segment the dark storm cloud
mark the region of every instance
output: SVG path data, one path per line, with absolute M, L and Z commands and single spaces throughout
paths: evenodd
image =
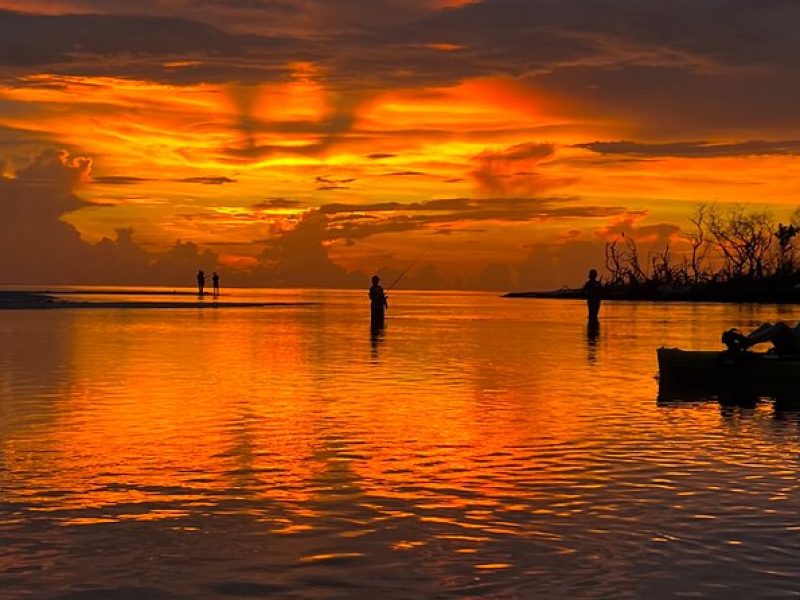
M 555 156 L 555 148 L 553 144 L 529 142 L 512 146 L 501 151 L 485 151 L 472 158 L 476 166 L 469 174 L 483 193 L 514 196 L 520 194 L 535 195 L 547 190 L 562 186 L 572 182 L 572 180 L 551 178 L 535 170 L 542 164 Z
M 330 191 L 347 190 L 351 188 L 347 185 L 358 180 L 354 178 L 336 178 L 324 176 L 318 176 L 314 178 L 318 191 Z
M 221 241 L 209 241 L 205 242 L 206 246 L 214 247 L 233 248 L 251 248 L 255 242 L 253 241 L 244 241 L 225 240 Z
M 451 235 L 457 233 L 484 233 L 488 232 L 488 229 L 474 228 L 456 228 L 447 226 L 443 226 L 437 228 L 430 233 L 433 235 Z
M 172 18 L 127 17 L 123 18 L 98 15 L 69 15 L 55 16 L 31 15 L 0 11 L 0 63 L 4 66 L 35 66 L 68 61 L 78 54 L 113 55 L 128 52 L 156 55 L 183 53 L 201 49 L 200 44 L 207 44 L 210 49 L 222 50 L 225 45 L 225 36 L 209 27 L 200 24 Z M 149 31 L 152 35 L 142 36 L 143 31 Z M 234 49 L 229 47 L 228 54 Z
M 115 56 L 127 54 L 157 56 L 191 55 L 197 53 L 223 57 L 242 57 L 252 51 L 278 52 L 290 49 L 296 55 L 302 55 L 302 49 L 295 47 L 291 39 L 254 35 L 229 34 L 216 27 L 178 16 L 140 16 L 135 14 L 119 15 L 86 14 L 46 15 L 29 14 L 0 10 L 0 64 L 11 66 L 30 66 L 62 62 L 86 55 Z
M 61 65 L 59 72 L 69 74 L 139 76 L 155 79 L 183 81 L 224 80 L 236 77 L 237 67 L 240 75 L 253 70 L 262 78 L 266 78 L 268 69 L 283 64 L 287 60 L 315 59 L 316 54 L 304 51 L 311 43 L 299 47 L 294 40 L 258 35 L 230 34 L 212 26 L 176 16 L 105 15 L 101 14 L 38 15 L 0 10 L 0 67 L 44 68 Z M 167 61 L 171 58 L 207 59 L 209 64 L 200 63 L 183 69 L 165 67 L 160 63 L 147 60 Z M 231 70 L 224 76 L 223 71 L 226 62 Z M 210 68 L 216 61 L 221 63 L 217 69 Z M 101 57 L 115 59 L 108 61 L 96 61 Z M 238 65 L 230 63 L 231 59 L 239 59 Z
M 326 240 L 327 218 L 318 212 L 310 212 L 303 217 L 294 228 L 266 241 L 264 250 L 259 258 L 259 265 L 253 276 L 272 285 L 315 286 L 327 286 L 334 287 L 351 285 L 360 278 L 349 274 L 341 267 L 332 262 L 324 244 Z
M 169 181 L 177 183 L 183 183 L 209 185 L 220 185 L 232 183 L 236 183 L 236 180 L 223 176 L 203 176 L 164 180 L 131 176 L 96 176 L 91 179 L 91 183 L 106 185 L 133 185 L 156 181 Z
M 223 176 L 200 176 L 196 177 L 191 177 L 171 180 L 178 183 L 192 183 L 206 185 L 220 185 L 236 183 L 236 180 Z
M 251 52 L 272 56 L 319 59 L 335 78 L 434 81 L 442 83 L 468 76 L 498 74 L 521 75 L 570 66 L 677 66 L 701 70 L 729 66 L 798 66 L 800 62 L 800 36 L 795 35 L 800 18 L 800 5 L 786 0 L 725 0 L 650 2 L 641 0 L 488 0 L 445 11 L 426 11 L 431 2 L 366 2 L 351 0 L 335 4 L 295 0 L 249 5 L 250 11 L 264 16 L 253 24 L 268 34 L 238 33 L 221 29 L 249 7 L 240 3 L 202 2 L 167 2 L 131 8 L 115 2 L 84 2 L 85 10 L 113 14 L 32 15 L 0 11 L 0 59 L 10 65 L 40 65 L 70 61 L 79 55 L 118 56 L 122 55 L 235 57 L 246 58 Z M 298 17 L 307 13 L 307 31 L 295 30 L 292 37 L 274 34 L 276 20 Z M 442 42 L 464 47 L 457 53 L 430 50 Z M 359 23 L 356 28 L 323 26 L 337 21 Z
M 78 183 L 87 179 L 91 169 L 91 160 L 80 157 L 74 157 L 63 151 L 48 149 L 40 153 L 26 166 L 17 170 L 13 178 L 0 175 L 0 270 L 4 283 L 172 283 L 180 280 L 198 267 L 212 268 L 217 264 L 216 255 L 208 251 L 200 251 L 195 244 L 178 242 L 171 250 L 156 257 L 150 256 L 133 240 L 133 229 L 118 228 L 114 239 L 106 238 L 95 244 L 87 243 L 72 225 L 62 220 L 65 215 L 89 206 L 98 206 L 81 199 L 74 191 Z
M 699 72 L 676 68 L 650 69 L 638 66 L 621 67 L 617 69 L 597 69 L 589 67 L 566 68 L 535 78 L 536 88 L 545 93 L 568 94 L 573 102 L 580 104 L 587 115 L 602 118 L 616 118 L 636 126 L 636 134 L 666 138 L 683 137 L 700 135 L 725 139 L 732 136 L 750 138 L 755 135 L 784 136 L 800 134 L 800 115 L 794 100 L 800 92 L 800 69 L 750 70 L 743 72 L 725 71 L 717 73 Z
M 278 232 L 268 241 L 254 276 L 280 285 L 301 284 L 308 285 L 315 272 L 322 278 L 313 285 L 333 284 L 350 286 L 355 280 L 328 259 L 326 244 L 336 241 L 350 243 L 376 235 L 417 231 L 426 231 L 438 235 L 448 235 L 454 233 L 480 233 L 486 230 L 468 224 L 492 221 L 511 222 L 582 218 L 604 218 L 635 214 L 620 207 L 582 206 L 576 198 L 566 197 L 538 198 L 461 198 L 441 199 L 406 204 L 397 202 L 362 204 L 332 203 L 323 205 L 300 216 L 292 230 Z M 284 199 L 254 204 L 253 209 L 257 211 L 284 206 Z M 291 200 L 289 208 L 297 205 Z
M 286 198 L 270 198 L 255 204 L 251 208 L 258 210 L 285 209 L 291 209 L 299 207 L 301 205 L 300 201 Z
M 401 86 L 445 86 L 472 77 L 505 75 L 530 82 L 535 89 L 568 96 L 589 113 L 643 124 L 639 133 L 663 135 L 688 130 L 716 133 L 759 129 L 800 129 L 800 113 L 794 106 L 800 87 L 800 3 L 787 0 L 673 0 L 662 2 L 635 0 L 487 0 L 448 10 L 433 10 L 430 0 L 369 2 L 365 0 L 344 0 L 334 3 L 309 0 L 226 2 L 219 0 L 175 0 L 134 5 L 122 1 L 77 0 L 69 5 L 94 14 L 38 15 L 0 11 L 0 63 L 8 80 L 24 68 L 57 74 L 126 76 L 178 83 L 285 80 L 293 62 L 308 61 L 318 66 L 318 77 L 332 89 L 369 91 Z M 323 153 L 341 132 L 350 131 L 358 101 L 351 98 L 335 111 L 338 116 L 325 125 L 328 137 L 296 151 L 302 154 Z M 282 147 L 246 145 L 230 149 L 231 159 L 258 158 L 291 151 Z M 457 52 L 439 52 L 440 47 L 458 48 Z M 309 127 L 299 122 L 286 127 Z
M 317 209 L 320 213 L 331 215 L 345 213 L 378 213 L 390 211 L 403 211 L 407 212 L 454 211 L 469 209 L 472 201 L 464 198 L 455 199 L 444 199 L 410 203 L 388 202 L 365 204 L 356 204 L 336 203 L 326 204 Z
M 313 212 L 327 216 L 326 240 L 344 239 L 351 240 L 365 238 L 378 234 L 427 229 L 431 226 L 485 221 L 518 222 L 580 218 L 597 218 L 631 214 L 621 207 L 609 207 L 584 205 L 571 198 L 483 198 L 475 199 L 461 198 L 445 199 L 406 204 L 393 202 L 360 205 L 339 203 L 323 205 Z
M 429 174 L 419 171 L 400 171 L 398 172 L 384 173 L 380 176 L 387 177 L 398 177 L 419 176 L 426 176 Z
M 229 30 L 240 32 L 267 32 L 271 34 L 293 34 L 303 36 L 319 36 L 321 32 L 331 34 L 368 30 L 377 26 L 411 21 L 425 14 L 435 4 L 436 0 L 382 0 L 378 2 L 367 0 L 250 0 L 164 0 L 137 3 L 132 12 L 130 0 L 53 0 L 48 4 L 54 7 L 61 6 L 63 12 L 98 13 L 125 15 L 133 13 L 155 16 L 191 14 L 194 19 L 213 25 L 224 23 Z
M 632 156 L 645 158 L 672 157 L 703 158 L 766 155 L 791 155 L 800 154 L 800 140 L 789 140 L 787 141 L 750 141 L 735 143 L 690 142 L 676 142 L 653 144 L 640 143 L 631 141 L 595 142 L 574 145 L 577 148 L 583 148 L 599 154 Z
M 104 185 L 133 185 L 153 181 L 153 179 L 131 176 L 97 176 L 92 178 L 91 182 L 94 183 Z
M 599 65 L 613 58 L 617 62 L 663 66 L 682 64 L 704 69 L 717 65 L 800 65 L 800 40 L 795 32 L 800 21 L 800 4 L 785 0 L 672 0 L 665 2 L 637 0 L 490 0 L 465 6 L 458 10 L 437 13 L 412 25 L 417 37 L 462 44 L 472 51 L 477 47 L 482 58 L 504 59 L 527 69 L 579 63 Z M 400 30 L 395 39 L 408 38 L 408 31 Z
M 317 184 L 342 184 L 351 183 L 357 180 L 354 178 L 344 178 L 338 179 L 330 177 L 324 176 L 318 176 L 314 178 Z
M 39 132 L 32 131 L 25 129 L 0 125 L 0 149 L 20 150 L 27 146 L 36 147 L 40 147 L 47 144 L 52 141 L 48 136 Z M 10 103 L 4 103 L 0 100 L 0 114 L 9 114 L 4 111 Z
M 727 0 L 651 2 L 636 0 L 567 0 L 556 2 L 541 0 L 498 0 L 465 7 L 451 16 L 437 15 L 431 19 L 429 32 L 452 30 L 452 41 L 470 44 L 474 71 L 486 73 L 489 65 L 501 65 L 504 72 L 525 77 L 536 89 L 566 96 L 582 105 L 582 112 L 641 124 L 641 134 L 666 135 L 676 131 L 706 131 L 715 135 L 764 128 L 779 130 L 800 127 L 800 117 L 792 99 L 800 93 L 800 36 L 795 35 L 800 22 L 800 4 L 781 0 Z
M 398 27 L 372 37 L 376 50 L 371 56 L 357 55 L 337 56 L 337 73 L 368 69 L 395 84 L 440 83 L 476 76 L 509 75 L 531 83 L 533 89 L 574 99 L 581 115 L 592 114 L 639 125 L 639 134 L 666 135 L 679 131 L 707 132 L 713 135 L 764 128 L 777 130 L 800 129 L 800 113 L 793 102 L 800 92 L 800 36 L 796 35 L 800 22 L 800 3 L 781 0 L 673 0 L 666 2 L 635 0 L 489 0 L 450 11 L 436 13 L 408 27 Z M 407 45 L 447 41 L 464 46 L 458 53 L 424 53 Z M 395 66 L 401 61 L 406 68 L 398 75 Z

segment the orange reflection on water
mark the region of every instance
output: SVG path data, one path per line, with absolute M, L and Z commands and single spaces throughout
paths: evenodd
M 0 388 L 7 394 L 0 404 L 0 479 L 4 500 L 27 516 L 9 515 L 0 524 L 8 531 L 25 531 L 29 523 L 53 523 L 47 539 L 67 539 L 77 529 L 104 540 L 106 528 L 156 537 L 126 551 L 158 553 L 159 536 L 206 536 L 220 556 L 247 548 L 242 564 L 300 565 L 311 570 L 346 565 L 349 570 L 396 564 L 398 554 L 439 585 L 453 577 L 514 577 L 555 560 L 581 571 L 588 556 L 627 555 L 650 544 L 680 548 L 681 539 L 702 539 L 705 527 L 728 527 L 724 552 L 751 552 L 754 534 L 731 516 L 751 505 L 783 531 L 789 526 L 796 471 L 786 457 L 797 447 L 796 423 L 776 419 L 771 404 L 730 411 L 715 404 L 657 405 L 654 345 L 701 347 L 716 343 L 717 331 L 735 321 L 744 327 L 765 317 L 767 311 L 737 312 L 728 307 L 604 305 L 600 332 L 587 336 L 581 302 L 510 301 L 485 295 L 395 293 L 384 339 L 374 347 L 363 314 L 363 292 L 328 293 L 317 306 L 281 309 L 51 311 L 0 317 Z M 16 549 L 12 559 L 22 566 L 29 558 Z M 664 510 L 675 518 L 665 525 Z

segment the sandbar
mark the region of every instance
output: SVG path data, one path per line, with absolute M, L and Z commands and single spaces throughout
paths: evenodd
M 185 301 L 160 300 L 148 301 L 127 300 L 115 301 L 101 301 L 93 302 L 64 300 L 55 295 L 48 293 L 17 291 L 0 291 L 0 310 L 47 309 L 197 309 L 257 308 L 278 307 L 295 307 L 312 306 L 316 304 L 312 302 L 231 302 L 219 301 L 211 298 L 207 300 Z M 139 292 L 128 292 L 136 296 Z

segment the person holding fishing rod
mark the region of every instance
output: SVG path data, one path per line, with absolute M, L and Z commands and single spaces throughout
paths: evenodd
M 369 294 L 371 305 L 371 329 L 375 331 L 383 329 L 385 320 L 385 311 L 388 307 L 388 302 L 387 297 L 383 288 L 380 284 L 380 277 L 374 275 L 371 279 L 372 285 L 369 290 Z
M 380 276 L 374 275 L 371 279 L 372 285 L 369 291 L 369 295 L 371 303 L 371 327 L 373 331 L 383 330 L 385 322 L 385 310 L 388 309 L 388 299 L 386 293 L 395 287 L 400 281 L 420 259 L 424 254 L 426 249 L 423 249 L 417 257 L 399 274 L 386 291 L 380 284 Z

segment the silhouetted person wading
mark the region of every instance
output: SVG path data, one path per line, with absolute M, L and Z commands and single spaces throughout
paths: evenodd
M 203 270 L 198 270 L 197 277 L 198 294 L 202 297 L 204 293 L 205 279 L 205 275 Z
M 212 275 L 213 296 L 218 296 L 220 292 L 219 282 L 220 280 L 219 274 L 215 272 Z
M 371 325 L 372 329 L 381 329 L 384 327 L 385 315 L 385 311 L 388 307 L 388 302 L 383 287 L 379 285 L 380 279 L 377 275 L 371 278 L 372 286 L 370 287 L 369 294 L 371 305 Z
M 583 288 L 587 300 L 588 316 L 588 321 L 595 324 L 598 320 L 598 315 L 601 303 L 601 293 L 602 287 L 600 283 L 597 279 L 598 274 L 595 269 L 591 269 L 588 274 L 588 279 Z

